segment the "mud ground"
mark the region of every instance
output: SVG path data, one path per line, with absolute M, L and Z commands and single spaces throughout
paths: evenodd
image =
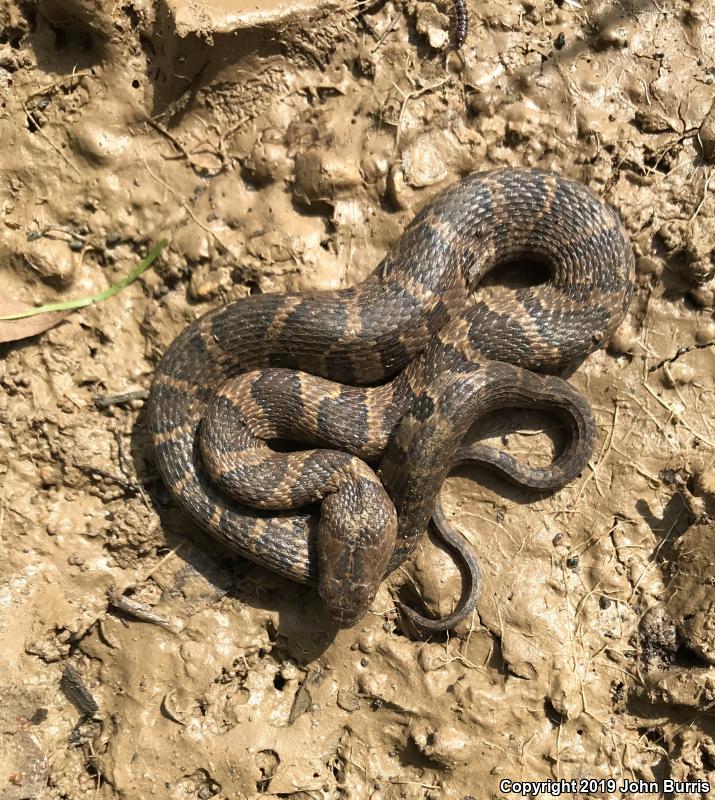
M 126 274 L 161 235 L 172 242 L 154 269 L 115 298 L 74 313 L 45 334 L 0 347 L 0 798 L 265 798 L 374 800 L 502 798 L 501 779 L 715 780 L 715 320 L 715 61 L 715 8 L 710 1 L 469 0 L 470 32 L 461 54 L 447 51 L 450 9 L 441 3 L 385 0 L 374 5 L 319 0 L 203 3 L 173 0 L 5 2 L 0 3 L 0 287 L 3 297 L 45 303 L 97 292 Z M 188 322 L 217 304 L 255 292 L 348 286 L 365 277 L 418 208 L 462 173 L 510 164 L 545 167 L 581 179 L 620 210 L 637 252 L 638 286 L 629 317 L 607 350 L 592 355 L 570 379 L 593 403 L 601 431 L 593 462 L 580 479 L 552 496 L 516 490 L 482 471 L 461 469 L 444 486 L 444 506 L 478 552 L 486 582 L 476 615 L 449 635 L 422 642 L 400 617 L 395 602 L 399 586 L 445 613 L 457 602 L 461 580 L 448 555 L 430 542 L 382 588 L 370 615 L 353 630 L 335 633 L 314 594 L 218 548 L 172 504 L 153 467 L 141 397 L 103 405 L 100 397 L 146 389 L 163 349 Z M 547 460 L 560 439 L 554 419 L 518 411 L 486 420 L 478 430 L 521 458 Z

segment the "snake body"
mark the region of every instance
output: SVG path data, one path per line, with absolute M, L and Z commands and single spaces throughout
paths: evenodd
M 467 459 L 487 462 L 520 480 L 520 466 L 485 448 L 459 449 L 471 421 L 494 407 L 533 404 L 559 409 L 572 427 L 572 443 L 555 468 L 528 471 L 530 485 L 553 486 L 585 464 L 594 436 L 589 407 L 564 381 L 525 370 L 553 371 L 597 348 L 611 336 L 625 314 L 632 294 L 633 254 L 618 215 L 582 184 L 537 170 L 503 170 L 469 175 L 434 199 L 414 219 L 368 280 L 344 290 L 297 294 L 254 295 L 205 314 L 176 337 L 158 366 L 149 399 L 151 429 L 160 471 L 172 494 L 202 527 L 232 549 L 297 581 L 320 582 L 321 593 L 339 624 L 352 624 L 365 610 L 383 576 L 409 556 L 432 514 L 436 494 L 452 462 Z M 525 258 L 548 266 L 547 283 L 517 290 L 498 304 L 469 297 L 484 276 L 498 265 Z M 287 435 L 333 448 L 276 455 L 264 440 Z M 322 499 L 321 517 L 293 507 Z M 380 461 L 380 481 L 360 459 Z M 395 505 L 386 506 L 382 481 Z

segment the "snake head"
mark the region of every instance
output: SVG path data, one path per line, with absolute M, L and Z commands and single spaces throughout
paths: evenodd
M 352 581 L 348 582 L 335 578 L 329 578 L 320 582 L 320 595 L 326 607 L 333 622 L 340 628 L 351 628 L 362 619 L 372 604 L 376 593 L 376 587 L 363 583 Z
M 318 539 L 319 569 L 319 593 L 333 621 L 340 627 L 352 627 L 363 617 L 371 605 L 384 575 L 390 557 L 394 549 L 397 529 L 397 519 L 394 507 L 379 481 L 362 478 L 356 482 L 344 485 L 335 493 L 327 496 L 322 502 Z

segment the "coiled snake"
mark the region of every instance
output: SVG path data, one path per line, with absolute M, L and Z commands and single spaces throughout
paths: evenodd
M 151 428 L 159 470 L 172 493 L 203 529 L 237 552 L 296 581 L 316 583 L 333 618 L 341 625 L 354 624 L 366 611 L 382 578 L 409 557 L 430 519 L 441 484 L 455 461 L 478 460 L 496 467 L 516 481 L 547 489 L 561 485 L 580 472 L 591 452 L 595 432 L 589 406 L 564 380 L 527 371 L 553 371 L 588 354 L 610 338 L 627 310 L 633 289 L 633 252 L 617 214 L 581 183 L 537 170 L 506 169 L 469 175 L 434 199 L 419 213 L 367 281 L 348 289 L 310 293 L 253 295 L 208 313 L 186 328 L 170 346 L 157 369 L 149 400 Z M 555 409 L 571 426 L 570 444 L 555 464 L 543 469 L 526 468 L 485 446 L 459 447 L 476 417 L 497 407 L 526 405 Z M 545 283 L 515 290 L 495 308 L 486 300 L 469 297 L 482 278 L 494 267 L 523 258 L 546 265 L 550 276 Z M 276 437 L 299 439 L 324 448 L 300 452 L 275 452 L 265 442 Z M 320 516 L 302 506 L 321 500 Z M 379 479 L 364 461 L 379 462 Z

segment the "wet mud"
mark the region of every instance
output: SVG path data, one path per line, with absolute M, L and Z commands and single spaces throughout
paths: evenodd
M 0 346 L 0 792 L 2 800 L 77 798 L 455 800 L 507 797 L 502 780 L 715 781 L 715 174 L 715 10 L 707 0 L 469 2 L 470 29 L 461 52 L 448 50 L 454 11 L 444 2 L 337 3 L 333 0 L 68 2 L 4 0 L 0 5 L 0 282 L 2 296 L 30 304 L 90 295 L 123 278 L 161 236 L 171 241 L 154 268 L 112 299 L 74 312 L 47 332 Z M 593 404 L 600 432 L 592 463 L 576 482 L 551 495 L 519 490 L 478 469 L 458 469 L 444 485 L 444 509 L 479 555 L 485 585 L 475 615 L 449 634 L 423 642 L 400 615 L 396 599 L 405 596 L 447 614 L 460 596 L 460 576 L 448 553 L 426 537 L 413 559 L 383 586 L 369 615 L 352 630 L 335 631 L 314 593 L 220 549 L 173 505 L 154 468 L 142 399 L 162 352 L 183 326 L 213 306 L 257 292 L 345 287 L 364 279 L 421 205 L 464 173 L 505 165 L 539 166 L 580 179 L 619 209 L 637 251 L 637 291 L 628 317 L 608 348 L 589 357 L 569 379 Z M 547 460 L 561 441 L 557 421 L 547 415 L 516 411 L 490 416 L 473 432 L 527 461 Z

